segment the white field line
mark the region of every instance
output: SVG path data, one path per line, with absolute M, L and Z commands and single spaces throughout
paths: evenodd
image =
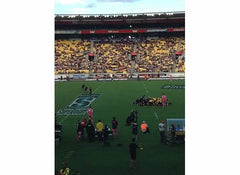
M 94 93 L 95 92 L 105 84 L 105 81 L 104 83 L 100 85 L 97 89 L 92 92 Z M 59 123 L 60 124 L 70 115 L 66 115 Z M 85 111 L 84 115 L 86 113 Z
M 156 118 L 159 119 L 159 118 L 156 112 L 154 112 Z
M 149 94 L 149 92 L 144 82 L 143 84 L 144 88 L 147 94 Z
M 63 124 L 61 123 L 70 115 L 66 115 L 59 123 L 59 124 Z
M 105 82 L 98 87 L 98 88 L 93 91 L 93 94 L 95 92 L 102 87 L 105 83 Z

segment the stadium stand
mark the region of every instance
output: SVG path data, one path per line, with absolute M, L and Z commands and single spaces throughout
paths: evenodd
M 104 73 L 113 74 L 117 73 L 121 74 L 150 72 L 154 73 L 169 72 L 185 72 L 185 59 L 184 55 L 185 51 L 184 27 L 185 23 L 185 12 L 175 12 L 173 13 L 154 13 L 132 14 L 89 15 L 55 15 L 55 74 L 74 74 L 91 73 L 100 74 Z M 88 55 L 91 51 L 95 53 L 95 58 L 91 65 L 88 59 Z M 130 55 L 134 50 L 137 54 L 134 64 L 132 64 Z M 181 55 L 177 55 L 176 52 L 181 52 Z
M 174 67 L 173 52 L 178 49 L 180 40 L 185 40 L 178 37 L 170 37 L 166 38 L 162 37 L 161 38 L 148 40 L 140 40 L 142 41 L 137 43 L 136 51 L 138 52 L 139 56 L 136 62 L 134 69 L 135 72 L 172 72 Z M 93 63 L 93 73 L 130 73 L 130 62 L 129 55 L 132 51 L 134 43 L 128 42 L 127 40 L 125 41 L 114 43 L 110 40 L 108 40 L 103 43 L 99 42 L 95 42 L 93 50 L 97 55 L 97 59 Z M 57 74 L 66 73 L 88 73 L 89 69 L 89 62 L 87 58 L 87 54 L 90 50 L 90 40 L 55 40 L 55 69 Z M 184 60 L 179 59 L 176 65 L 175 72 L 184 72 Z M 181 49 L 185 48 L 184 42 L 182 42 Z

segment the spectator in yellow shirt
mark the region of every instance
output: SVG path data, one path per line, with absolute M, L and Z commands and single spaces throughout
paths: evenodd
M 97 124 L 96 125 L 97 134 L 98 138 L 98 139 L 101 143 L 103 140 L 102 134 L 104 125 L 101 121 L 102 120 L 98 120 Z

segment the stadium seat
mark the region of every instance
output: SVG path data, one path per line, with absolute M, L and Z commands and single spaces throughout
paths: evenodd
M 178 50 L 185 51 L 185 40 L 178 37 L 160 37 L 162 38 L 147 40 L 141 40 L 141 43 L 137 45 L 136 49 L 139 55 L 134 68 L 134 71 L 139 73 L 144 72 L 185 72 L 185 62 L 179 59 L 174 68 L 174 64 L 173 55 L 169 54 L 171 50 Z M 132 51 L 132 43 L 126 42 L 120 42 L 114 43 L 109 41 L 104 43 L 100 42 L 95 42 L 93 50 L 97 56 L 97 58 L 93 63 L 93 73 L 121 73 L 125 72 L 130 73 L 131 64 L 129 59 L 129 55 Z M 72 40 L 55 40 L 55 74 L 70 73 L 83 73 L 82 69 L 83 70 L 89 70 L 89 62 L 85 54 L 90 51 L 90 41 L 86 40 L 80 40 L 76 41 Z

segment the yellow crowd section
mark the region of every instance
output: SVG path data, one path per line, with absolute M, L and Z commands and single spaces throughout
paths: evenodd
M 93 51 L 95 54 L 95 58 L 92 64 L 92 73 L 130 73 L 132 63 L 131 62 L 130 55 L 133 51 L 134 46 L 138 55 L 137 55 L 134 66 L 134 71 L 139 73 L 144 72 L 185 72 L 185 61 L 180 59 L 178 60 L 174 60 L 175 51 L 185 51 L 185 42 L 184 38 L 174 37 L 167 38 L 162 38 L 147 40 L 141 42 L 135 43 L 121 42 L 123 43 L 103 43 L 95 42 L 93 46 Z M 90 51 L 91 42 L 87 40 L 55 40 L 55 74 L 70 73 L 89 73 L 90 64 L 88 58 L 88 54 Z

